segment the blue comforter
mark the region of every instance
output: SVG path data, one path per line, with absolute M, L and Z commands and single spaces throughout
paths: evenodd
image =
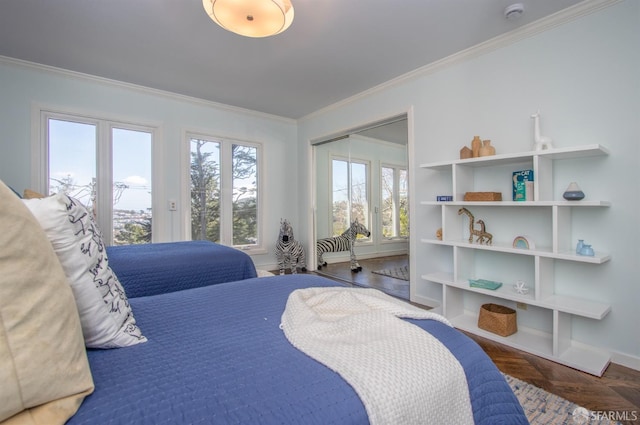
M 179 242 L 116 246 L 107 247 L 109 265 L 123 285 L 129 298 L 153 295 L 256 277 L 256 269 L 249 255 L 237 249 L 207 241 L 185 241 Z
M 365 424 L 368 420 L 364 406 L 352 388 L 334 372 L 294 348 L 278 327 L 289 293 L 297 288 L 313 286 L 335 286 L 335 282 L 312 275 L 299 274 L 246 280 L 139 298 L 129 298 L 139 326 L 150 341 L 131 347 L 108 350 L 89 350 L 88 355 L 96 388 L 94 393 L 86 398 L 78 412 L 68 424 Z M 448 347 L 464 367 L 468 380 L 476 425 L 523 424 L 528 423 L 516 398 L 497 368 L 475 342 L 453 328 L 433 320 L 411 321 L 434 335 Z

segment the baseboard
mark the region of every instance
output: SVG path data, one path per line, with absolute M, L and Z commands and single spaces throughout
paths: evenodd
M 278 271 L 279 269 L 279 267 L 277 263 L 272 263 L 274 264 L 256 264 L 255 266 L 257 270 L 274 271 Z
M 403 255 L 408 255 L 408 251 L 405 249 L 400 250 L 388 251 L 383 252 L 373 253 L 366 254 L 366 253 L 356 255 L 358 260 L 370 259 Z M 339 263 L 344 262 L 349 262 L 351 258 L 347 250 L 344 254 L 332 253 L 324 253 L 324 260 L 329 264 Z
M 611 362 L 620 365 L 639 371 L 640 371 L 640 357 L 634 356 L 624 353 L 613 351 L 611 351 Z

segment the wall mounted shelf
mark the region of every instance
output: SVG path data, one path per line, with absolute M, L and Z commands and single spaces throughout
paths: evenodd
M 611 260 L 610 253 L 596 252 L 594 256 L 577 255 L 571 233 L 572 209 L 609 208 L 611 203 L 603 200 L 571 201 L 553 199 L 553 173 L 556 160 L 588 158 L 608 155 L 608 149 L 598 144 L 582 146 L 422 164 L 421 168 L 443 173 L 445 179 L 449 178 L 453 200 L 445 202 L 424 200 L 419 203 L 425 208 L 434 208 L 431 217 L 440 217 L 434 227 L 442 228 L 442 239 L 422 238 L 421 243 L 451 251 L 452 263 L 441 265 L 444 271 L 436 270 L 420 275 L 425 284 L 441 285 L 442 299 L 436 300 L 420 296 L 418 290 L 412 300 L 419 303 L 438 303 L 437 309 L 458 328 L 599 376 L 603 373 L 610 361 L 610 355 L 602 350 L 573 340 L 571 336 L 571 318 L 575 316 L 601 321 L 612 310 L 608 303 L 556 293 L 555 270 L 556 262 L 573 262 L 577 267 L 602 264 Z M 510 241 L 496 240 L 490 245 L 468 242 L 469 233 L 461 223 L 459 210 L 464 207 L 480 208 L 488 222 L 493 216 L 499 216 L 497 229 L 507 226 L 505 217 L 513 216 L 536 223 L 536 245 L 533 249 L 514 248 Z M 519 303 L 534 307 L 544 323 L 550 323 L 547 329 L 529 328 L 520 325 L 517 333 L 505 338 L 477 328 L 478 313 L 468 307 L 488 299 L 497 302 Z M 535 179 L 533 201 L 462 201 L 466 191 L 489 190 L 493 188 L 478 188 L 486 174 L 519 171 L 524 165 L 533 170 Z M 522 272 L 533 278 L 527 294 L 518 294 L 508 282 L 496 290 L 469 287 L 469 279 L 484 277 L 475 275 L 485 261 L 489 261 L 499 275 L 501 267 L 517 262 L 527 268 Z M 482 179 L 478 178 L 477 170 L 483 170 Z

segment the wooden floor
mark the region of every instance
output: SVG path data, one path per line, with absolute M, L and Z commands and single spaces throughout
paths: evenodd
M 467 335 L 477 342 L 490 357 L 501 371 L 566 399 L 595 412 L 605 412 L 600 414 L 618 415 L 619 421 L 625 424 L 640 424 L 640 372 L 613 363 L 608 367 L 603 376 L 599 378 L 483 338 L 467 333 Z M 361 286 L 374 287 L 401 298 L 409 299 L 408 282 L 371 273 L 371 271 L 408 264 L 408 259 L 405 255 L 368 260 L 358 260 L 364 271 L 352 273 L 349 268 L 349 263 L 329 264 L 321 273 L 327 277 Z M 626 418 L 632 420 L 620 420 Z
M 555 394 L 595 412 L 615 412 L 620 419 L 625 418 L 634 420 L 620 421 L 625 424 L 640 424 L 640 372 L 632 369 L 611 363 L 601 378 L 573 369 L 480 337 L 466 333 L 483 348 L 502 372 L 532 384 L 549 392 Z
M 408 264 L 408 257 L 405 255 L 397 256 L 358 260 L 359 264 L 363 267 L 363 270 L 356 273 L 350 271 L 350 262 L 329 264 L 321 269 L 317 273 L 327 277 L 360 286 L 372 287 L 402 299 L 409 300 L 409 282 L 395 278 L 372 273 L 372 271 L 388 268 L 401 267 Z

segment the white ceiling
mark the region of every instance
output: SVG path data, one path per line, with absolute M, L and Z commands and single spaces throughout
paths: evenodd
M 262 112 L 296 119 L 450 55 L 576 4 L 581 0 L 292 0 L 296 17 L 291 27 L 280 35 L 261 39 L 245 38 L 231 33 L 215 25 L 205 13 L 201 0 L 0 0 L 0 55 L 126 82 Z M 517 2 L 524 4 L 525 13 L 520 20 L 508 21 L 503 17 L 504 7 Z

